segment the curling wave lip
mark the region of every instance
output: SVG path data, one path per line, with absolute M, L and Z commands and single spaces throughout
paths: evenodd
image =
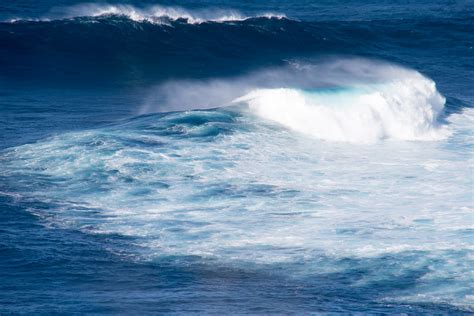
M 357 88 L 352 88 L 328 90 L 305 90 L 288 88 L 270 89 L 257 89 L 235 100 L 236 103 L 245 102 L 253 112 L 263 118 L 274 121 L 293 130 L 321 139 L 333 141 L 344 141 L 358 143 L 373 142 L 384 139 L 407 140 L 437 140 L 445 138 L 451 134 L 448 128 L 439 124 L 438 119 L 444 108 L 445 99 L 436 89 L 434 82 L 413 71 L 409 76 L 395 79 L 388 83 L 371 85 L 366 84 Z

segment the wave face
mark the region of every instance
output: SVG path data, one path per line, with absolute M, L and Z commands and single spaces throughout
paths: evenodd
M 333 16 L 327 20 L 316 20 L 300 19 L 277 12 L 272 13 L 264 8 L 243 13 L 239 10 L 200 8 L 192 9 L 164 6 L 146 6 L 81 4 L 30 18 L 22 17 L 12 17 L 0 23 L 0 67 L 2 71 L 0 77 L 6 84 L 12 81 L 37 85 L 101 86 L 127 85 L 140 86 L 152 84 L 165 79 L 184 78 L 208 78 L 225 76 L 252 71 L 257 68 L 282 65 L 286 61 L 301 57 L 310 58 L 332 55 L 359 55 L 384 59 L 389 55 L 400 56 L 399 47 L 404 47 L 412 58 L 409 62 L 414 65 L 426 55 L 425 48 L 431 47 L 435 63 L 441 67 L 447 62 L 441 57 L 448 55 L 457 57 L 460 62 L 445 70 L 459 75 L 463 73 L 459 67 L 470 62 L 464 52 L 470 40 L 470 30 L 473 26 L 468 10 L 451 11 L 456 15 L 450 19 L 443 15 L 432 15 L 420 21 L 418 16 L 402 14 L 405 23 L 376 16 L 373 20 L 355 20 Z M 436 70 L 428 69 L 432 75 Z

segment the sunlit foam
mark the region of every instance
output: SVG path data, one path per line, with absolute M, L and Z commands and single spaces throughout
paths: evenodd
M 221 22 L 242 21 L 251 18 L 285 18 L 285 15 L 281 14 L 266 12 L 254 15 L 245 15 L 236 10 L 212 9 L 190 10 L 179 7 L 155 5 L 144 7 L 139 7 L 127 4 L 107 4 L 85 3 L 63 8 L 57 8 L 48 16 L 41 18 L 20 18 L 10 19 L 9 22 L 14 22 L 23 20 L 42 21 L 49 21 L 55 19 L 67 19 L 81 17 L 122 16 L 136 22 L 147 22 L 157 24 L 165 24 L 170 21 L 183 20 L 191 24 L 198 24 L 208 22 Z
M 409 77 L 398 78 L 383 84 L 365 85 L 355 88 L 348 88 L 343 90 L 313 91 L 286 88 L 274 89 L 263 89 L 255 90 L 246 95 L 235 100 L 235 102 L 246 102 L 252 111 L 263 118 L 277 122 L 296 131 L 321 139 L 334 141 L 369 142 L 385 139 L 414 140 L 435 140 L 444 138 L 450 134 L 447 128 L 439 124 L 437 120 L 444 107 L 445 98 L 439 94 L 433 82 L 413 71 Z
M 176 258 L 192 256 L 217 264 L 245 269 L 250 266 L 284 267 L 285 277 L 310 279 L 315 276 L 350 270 L 355 262 L 368 271 L 347 286 L 362 288 L 387 279 L 392 285 L 405 276 L 413 279 L 413 271 L 419 275 L 409 287 L 393 291 L 382 300 L 456 304 L 468 309 L 473 303 L 468 287 L 473 283 L 472 266 L 472 150 L 474 143 L 472 135 L 473 109 L 466 109 L 445 118 L 453 134 L 439 139 L 435 119 L 442 109 L 445 100 L 436 92 L 433 82 L 412 71 L 415 75 L 373 84 L 373 76 L 348 88 L 323 90 L 305 86 L 282 89 L 256 89 L 242 101 L 249 102 L 250 111 L 243 106 L 195 111 L 191 110 L 143 116 L 109 127 L 59 135 L 38 142 L 4 150 L 0 156 L 0 175 L 17 201 L 32 200 L 47 203 L 49 208 L 32 210 L 46 222 L 90 234 L 117 234 L 129 236 L 141 247 L 140 259 L 148 260 L 172 256 Z M 309 116 L 308 133 L 313 132 L 313 120 L 320 120 L 317 115 L 339 118 L 341 132 L 354 129 L 354 133 L 340 134 L 355 142 L 342 142 L 303 136 L 297 128 Z M 363 124 L 350 125 L 366 105 L 383 117 L 372 116 L 362 122 L 383 126 L 381 135 Z M 288 124 L 288 115 L 276 120 L 270 116 L 275 104 L 296 120 Z M 242 84 L 224 92 L 226 98 L 242 92 Z M 305 115 L 292 114 L 292 103 L 300 106 Z M 381 136 L 392 137 L 391 141 L 368 142 Z M 433 141 L 404 141 L 415 136 Z M 205 83 L 200 92 L 213 91 Z M 306 107 L 322 107 L 314 113 Z

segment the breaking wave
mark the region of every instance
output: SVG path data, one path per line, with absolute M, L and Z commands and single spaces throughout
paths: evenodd
M 444 107 L 445 99 L 436 89 L 434 82 L 414 72 L 414 77 L 399 79 L 389 83 L 342 89 L 317 91 L 284 88 L 256 90 L 236 100 L 247 103 L 252 111 L 264 118 L 274 121 L 292 129 L 323 140 L 358 142 L 372 142 L 384 139 L 413 140 L 433 140 L 445 138 L 449 133 L 445 127 L 440 127 L 437 120 Z
M 155 24 L 166 24 L 171 21 L 183 20 L 191 24 L 198 24 L 208 22 L 219 22 L 242 21 L 251 18 L 287 18 L 284 14 L 265 12 L 253 16 L 245 15 L 236 10 L 212 9 L 203 9 L 194 11 L 178 7 L 155 5 L 142 8 L 126 4 L 108 4 L 86 3 L 60 9 L 58 9 L 45 17 L 39 18 L 14 18 L 7 21 L 14 22 L 27 20 L 40 21 L 46 21 L 87 17 L 121 16 L 136 22 L 147 22 Z
M 193 257 L 216 266 L 281 270 L 290 278 L 302 278 L 314 281 L 338 271 L 350 279 L 334 283 L 341 289 L 349 288 L 356 297 L 375 297 L 377 301 L 428 304 L 454 304 L 463 310 L 472 310 L 472 298 L 468 286 L 472 283 L 471 204 L 470 158 L 464 146 L 472 146 L 472 109 L 444 118 L 454 132 L 447 140 L 433 142 L 377 141 L 382 139 L 433 140 L 443 137 L 448 130 L 437 122 L 444 109 L 444 98 L 437 92 L 434 82 L 413 70 L 375 61 L 352 59 L 315 64 L 295 63 L 284 68 L 261 71 L 237 78 L 205 81 L 174 81 L 159 86 L 142 110 L 146 114 L 100 128 L 60 134 L 40 141 L 3 150 L 0 154 L 2 194 L 24 203 L 48 204 L 31 211 L 49 225 L 77 230 L 86 234 L 127 236 L 139 245 L 138 260 L 162 260 Z M 410 286 L 381 291 L 380 281 L 398 285 L 401 280 L 417 280 Z M 301 137 L 299 131 L 314 137 Z
M 369 143 L 385 139 L 406 140 L 438 140 L 447 137 L 450 131 L 439 122 L 444 112 L 445 99 L 437 90 L 434 82 L 416 71 L 381 62 L 361 59 L 341 59 L 315 64 L 295 63 L 284 68 L 261 71 L 237 78 L 224 80 L 168 82 L 159 86 L 151 100 L 146 103 L 141 113 L 155 112 L 157 103 L 162 111 L 220 107 L 239 103 L 244 104 L 252 113 L 298 132 L 320 139 L 331 141 L 343 141 L 357 143 Z

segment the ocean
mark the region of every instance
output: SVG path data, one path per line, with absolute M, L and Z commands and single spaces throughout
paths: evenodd
M 0 3 L 0 315 L 15 314 L 470 314 L 474 313 L 474 133 L 474 4 L 471 0 L 421 1 L 358 1 L 206 0 L 81 2 L 76 0 L 15 0 Z

